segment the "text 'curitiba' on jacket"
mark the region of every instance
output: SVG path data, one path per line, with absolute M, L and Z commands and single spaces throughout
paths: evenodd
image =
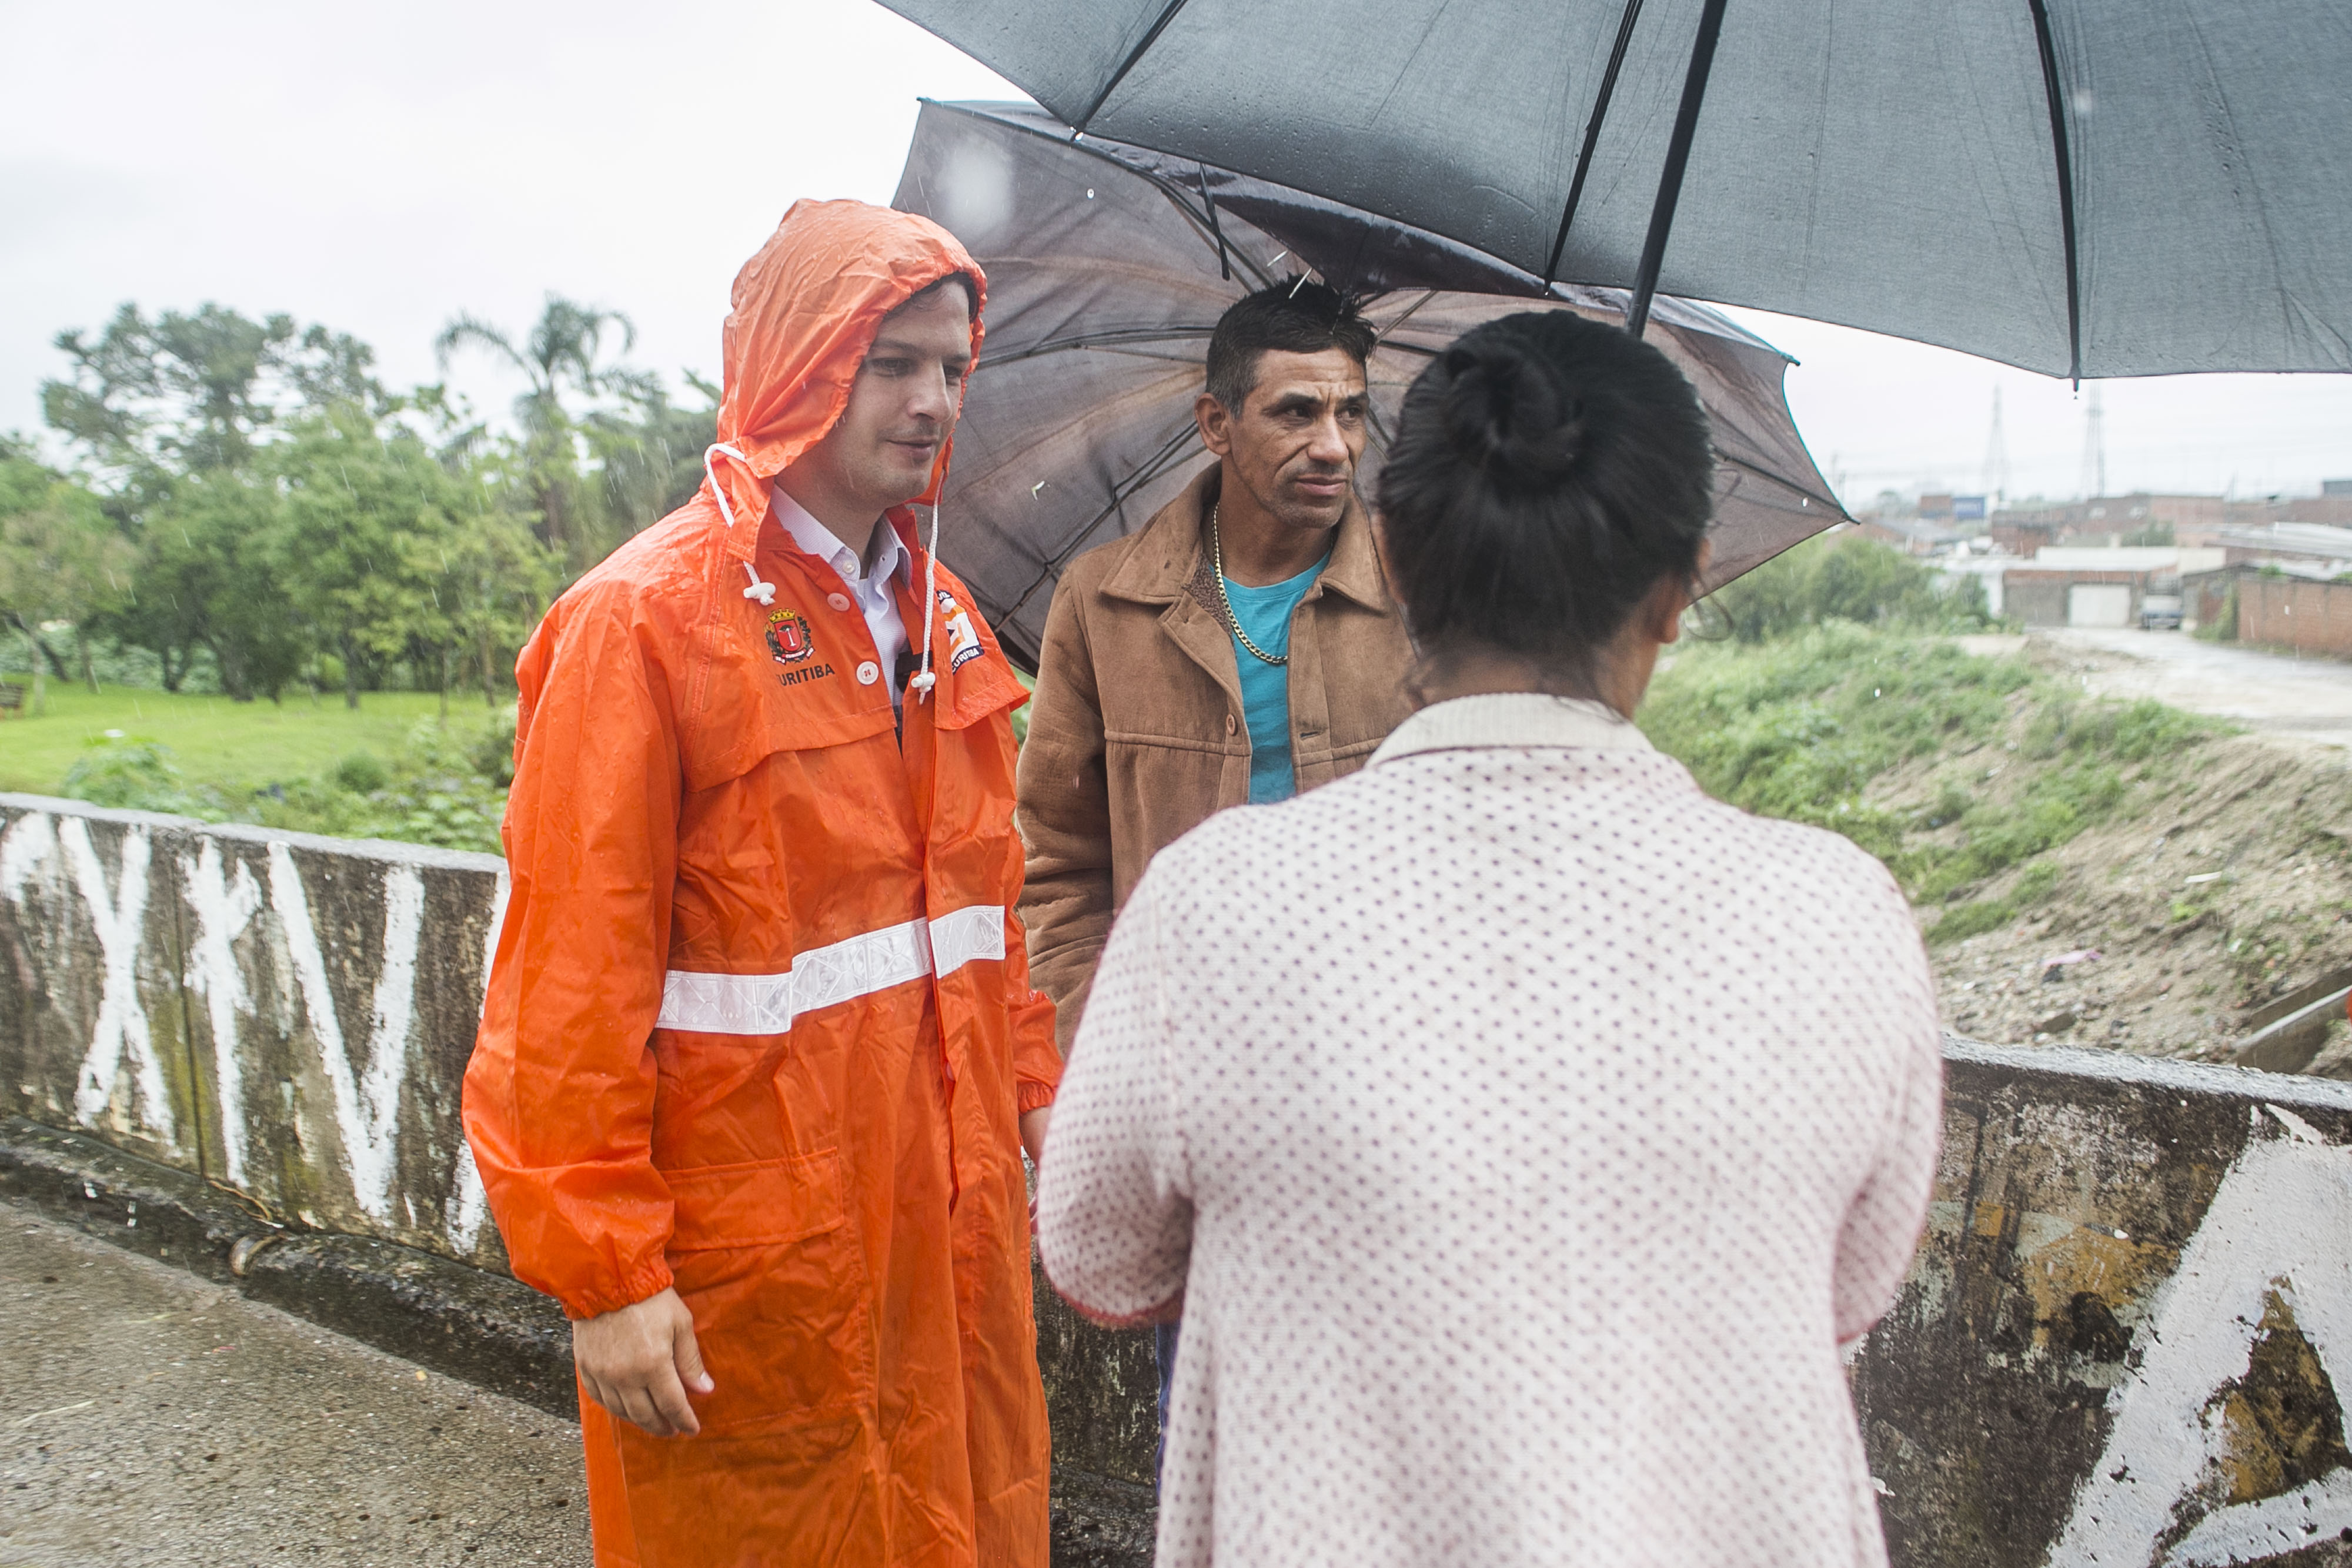
M 857 204 L 799 204 L 736 282 L 714 476 L 688 505 L 615 553 L 561 598 L 521 655 L 516 778 L 503 834 L 513 881 L 466 1093 L 466 1125 L 517 1275 L 586 1318 L 677 1287 L 716 1392 L 698 1398 L 698 1437 L 655 1439 L 582 1399 L 598 1564 L 1045 1564 L 1049 1439 L 1034 1353 L 1020 1113 L 1051 1102 L 1059 1073 L 1049 1002 L 1031 989 L 1021 927 L 1011 714 L 1025 695 L 961 581 L 939 568 L 934 606 L 897 587 L 909 638 L 934 635 L 936 687 L 905 698 L 903 743 L 869 631 L 832 567 L 797 549 L 769 511 L 773 477 L 833 425 L 883 315 L 946 274 L 981 270 L 943 229 Z M 927 577 L 911 507 L 890 518 Z

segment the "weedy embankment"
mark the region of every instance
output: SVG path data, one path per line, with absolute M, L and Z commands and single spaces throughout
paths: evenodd
M 2352 963 L 2352 770 L 2318 754 L 2295 751 L 2151 701 L 2091 700 L 2023 653 L 1981 657 L 1949 638 L 1830 622 L 1775 642 L 1689 646 L 1659 676 L 1640 721 L 1656 743 L 1685 762 L 1710 793 L 1744 808 L 1839 831 L 1886 862 L 1920 914 L 1949 1027 L 1981 1039 L 2014 1041 L 2063 1040 L 2154 1054 L 2224 1058 L 2264 1004 Z M 2352 1077 L 2342 1025 L 2309 1070 Z

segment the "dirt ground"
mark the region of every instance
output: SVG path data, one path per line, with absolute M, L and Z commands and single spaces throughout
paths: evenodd
M 2148 1054 L 2226 1061 L 2272 1004 L 2352 967 L 2352 751 L 2266 727 L 2208 739 L 2135 776 L 2133 795 L 2121 811 L 2045 856 L 2060 869 L 2056 883 L 2008 927 L 1931 948 L 1947 1026 L 1971 1038 L 2011 1043 L 2063 1041 Z M 2124 667 L 2128 654 L 2036 636 L 2022 651 L 2038 668 L 2095 694 L 2142 673 Z M 2005 743 L 1887 774 L 1871 794 L 1891 804 L 1923 799 L 1958 768 L 1990 792 L 2000 781 L 1983 775 L 2008 760 Z M 2337 1019 L 2304 1071 L 2352 1079 L 2352 1031 Z M 2000 897 L 2019 886 L 2023 867 L 2000 876 L 1984 892 Z

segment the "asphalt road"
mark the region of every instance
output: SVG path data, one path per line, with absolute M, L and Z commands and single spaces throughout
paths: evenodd
M 133 1256 L 0 1202 L 0 1568 L 155 1568 L 182 1564 L 232 1568 L 294 1563 L 424 1568 L 590 1563 L 577 1427 L 380 1353 L 175 1269 Z
M 2230 718 L 2253 730 L 2336 747 L 2352 746 L 2352 664 L 2320 658 L 2301 659 L 2225 643 L 2210 643 L 2177 632 L 2064 630 L 2034 632 L 2062 649 L 2089 655 L 2100 667 L 2087 673 L 2088 688 L 2102 695 L 2127 697 L 2149 696 L 2182 709 Z

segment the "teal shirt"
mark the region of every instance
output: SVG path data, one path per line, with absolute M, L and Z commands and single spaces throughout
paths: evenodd
M 1289 733 L 1286 666 L 1267 664 L 1233 639 L 1252 751 L 1249 800 L 1256 804 L 1287 800 L 1297 792 Z M 1278 656 L 1287 654 L 1290 627 L 1296 609 L 1328 562 L 1328 559 L 1285 582 L 1249 588 L 1226 580 L 1223 587 L 1239 626 L 1262 651 Z

